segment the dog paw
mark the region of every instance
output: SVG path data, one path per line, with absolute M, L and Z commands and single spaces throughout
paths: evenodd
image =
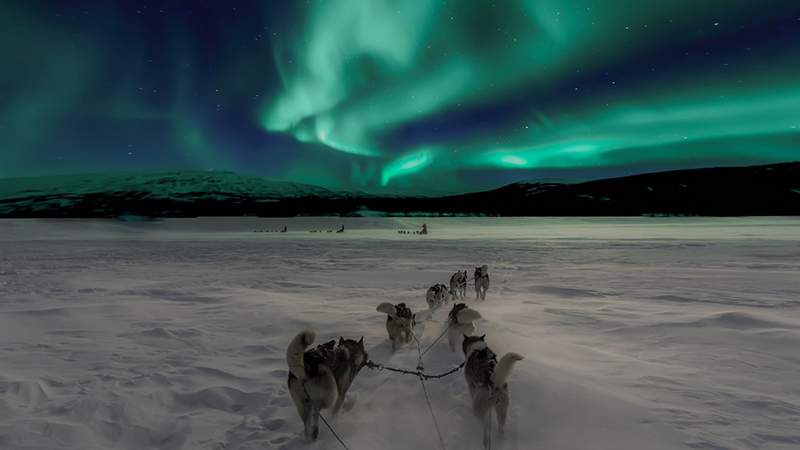
M 351 394 L 346 398 L 342 406 L 343 410 L 347 412 L 351 410 L 355 405 L 357 399 L 355 395 Z

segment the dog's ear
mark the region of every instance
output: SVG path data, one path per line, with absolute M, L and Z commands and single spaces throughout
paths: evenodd
M 364 338 L 362 335 L 360 339 L 358 342 L 361 347 L 364 348 Z
M 341 337 L 340 337 L 338 345 L 342 346 L 343 344 L 344 346 L 344 342 L 345 342 L 343 338 Z
M 468 339 L 469 337 L 467 334 L 463 334 L 462 332 L 464 339 Z
M 486 334 L 482 335 L 480 338 L 481 340 L 485 340 L 485 338 Z

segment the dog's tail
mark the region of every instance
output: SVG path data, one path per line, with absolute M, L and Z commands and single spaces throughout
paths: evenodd
M 491 380 L 495 386 L 501 386 L 505 384 L 515 363 L 523 359 L 522 355 L 512 352 L 508 352 L 499 361 L 492 375 Z
M 395 317 L 397 313 L 396 309 L 394 305 L 388 302 L 384 302 L 380 304 L 379 304 L 376 309 L 379 312 L 381 312 L 393 317 L 394 318 Z
M 311 330 L 305 330 L 294 337 L 288 346 L 286 355 L 289 371 L 295 376 L 301 380 L 305 380 L 306 376 L 304 362 L 304 355 L 305 349 L 313 343 L 316 337 L 315 332 Z
M 467 308 L 460 311 L 456 314 L 457 323 L 462 324 L 468 324 L 474 322 L 482 317 L 479 312 L 473 309 Z

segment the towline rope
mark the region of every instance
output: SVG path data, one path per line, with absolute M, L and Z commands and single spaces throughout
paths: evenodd
M 452 325 L 452 323 L 448 318 L 448 324 L 447 326 L 442 332 L 425 350 L 420 353 L 420 358 L 421 358 L 431 349 L 432 349 L 435 344 L 445 335 Z
M 366 362 L 366 367 L 375 370 L 385 370 L 398 373 L 417 376 L 422 378 L 425 380 L 442 378 L 452 374 L 464 367 L 465 362 L 463 362 L 457 366 L 441 374 L 432 375 L 424 373 L 421 369 L 415 370 L 410 370 L 392 367 L 370 361 Z
M 328 422 L 322 414 L 320 414 L 319 417 L 335 437 L 341 445 L 345 450 L 349 450 L 349 448 L 344 442 L 334 429 Z
M 418 357 L 418 362 L 417 369 L 420 373 L 418 377 L 422 387 L 426 402 L 434 424 L 438 438 L 440 446 L 442 450 L 447 450 L 446 445 L 444 440 L 436 417 L 429 397 L 425 383 L 425 379 L 422 373 L 424 369 L 423 358 L 424 354 L 422 351 L 420 342 L 412 328 L 410 331 L 417 345 Z

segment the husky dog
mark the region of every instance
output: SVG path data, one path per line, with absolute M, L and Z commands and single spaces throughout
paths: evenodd
M 358 341 L 340 338 L 337 345 L 333 340 L 306 351 L 316 338 L 314 331 L 308 330 L 300 333 L 289 343 L 286 356 L 289 369 L 288 386 L 291 397 L 304 424 L 305 437 L 313 441 L 318 437 L 318 421 L 321 409 L 330 409 L 335 417 L 344 402 L 346 393 L 359 371 L 367 364 L 368 356 L 364 346 L 363 337 Z
M 465 303 L 456 303 L 448 315 L 448 338 L 450 350 L 454 352 L 457 351 L 458 345 L 465 335 L 472 335 L 475 331 L 475 327 L 473 322 L 481 318 L 480 312 L 469 308 Z
M 466 380 L 472 400 L 473 411 L 478 419 L 482 422 L 484 430 L 483 443 L 485 448 L 489 448 L 491 432 L 491 410 L 493 406 L 496 413 L 500 438 L 503 436 L 509 402 L 509 390 L 506 382 L 511 372 L 513 365 L 524 357 L 516 353 L 506 353 L 498 362 L 496 354 L 488 347 L 485 341 L 485 335 L 479 337 L 464 335 L 462 345 L 466 360 L 464 371 Z
M 400 346 L 410 343 L 413 338 L 413 328 L 416 324 L 416 316 L 403 302 L 396 305 L 386 302 L 377 306 L 377 311 L 387 314 L 386 328 L 392 345 L 393 352 Z
M 428 289 L 426 293 L 426 301 L 429 307 L 429 309 L 433 309 L 445 303 L 448 299 L 449 293 L 447 287 L 443 284 L 436 284 Z
M 487 264 L 483 266 L 475 268 L 474 277 L 475 288 L 476 294 L 476 299 L 485 300 L 486 292 L 488 290 L 490 282 L 489 277 Z
M 453 299 L 461 299 L 465 298 L 466 294 L 467 281 L 468 277 L 467 274 L 467 270 L 463 271 L 459 271 L 453 274 L 450 279 L 450 293 Z

